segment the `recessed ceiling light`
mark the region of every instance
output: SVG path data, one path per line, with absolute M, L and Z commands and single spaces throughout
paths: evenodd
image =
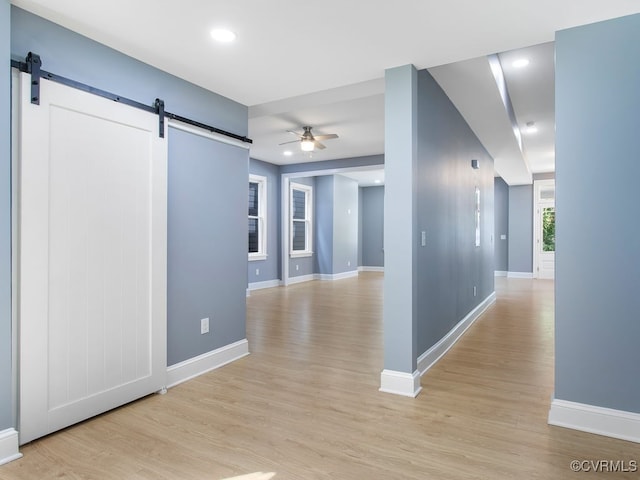
M 374 183 L 378 184 L 382 182 L 381 181 L 380 179 L 376 179 L 375 178 Z
M 236 38 L 236 34 L 230 30 L 223 28 L 216 28 L 211 30 L 210 34 L 213 39 L 221 43 L 229 43 L 233 42 Z
M 288 150 L 286 151 L 285 151 L 282 153 L 286 156 L 292 156 L 293 154 L 293 152 Z
M 522 59 L 515 60 L 512 64 L 513 67 L 516 68 L 523 68 L 529 65 L 530 61 L 529 60 L 525 58 L 520 58 Z
M 526 133 L 532 134 L 537 133 L 538 129 L 534 122 L 532 121 L 530 121 L 526 123 Z

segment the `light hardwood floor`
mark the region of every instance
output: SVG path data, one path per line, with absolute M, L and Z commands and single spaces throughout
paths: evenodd
M 357 278 L 330 282 L 316 282 L 253 292 L 248 301 L 247 334 L 252 355 L 171 389 L 168 394 L 151 396 L 23 447 L 24 458 L 0 467 L 0 479 L 220 479 L 257 472 L 275 472 L 274 479 L 491 479 L 638 478 L 638 473 L 573 474 L 569 467 L 571 460 L 640 460 L 640 447 L 636 444 L 546 425 L 553 384 L 553 282 L 496 278 L 497 301 L 434 368 L 422 378 L 423 391 L 416 400 L 378 392 L 383 361 L 381 320 L 382 275 L 366 272 Z

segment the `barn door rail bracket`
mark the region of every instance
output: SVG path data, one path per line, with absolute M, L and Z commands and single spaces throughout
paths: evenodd
M 31 74 L 31 103 L 34 104 L 39 105 L 40 93 L 41 62 L 39 55 L 29 52 L 28 56 L 26 57 L 27 73 Z
M 169 118 L 178 121 L 249 144 L 254 143 L 251 139 L 245 136 L 232 133 L 204 123 L 165 111 L 165 102 L 157 97 L 152 106 L 100 89 L 76 81 L 41 69 L 42 63 L 40 55 L 29 52 L 24 62 L 11 60 L 11 67 L 31 75 L 31 103 L 39 106 L 40 98 L 40 82 L 42 78 L 90 93 L 101 97 L 155 114 L 159 115 L 159 136 L 164 139 L 164 131 L 165 119 Z
M 165 119 L 164 101 L 158 98 L 156 98 L 154 105 L 158 115 L 159 127 L 159 136 L 164 139 Z

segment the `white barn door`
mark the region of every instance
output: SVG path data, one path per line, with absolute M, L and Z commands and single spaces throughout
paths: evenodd
M 21 73 L 19 206 L 20 443 L 25 443 L 163 388 L 166 375 L 166 252 L 167 140 L 159 138 L 156 115 L 45 80 L 41 81 L 40 105 L 30 104 L 30 76 Z

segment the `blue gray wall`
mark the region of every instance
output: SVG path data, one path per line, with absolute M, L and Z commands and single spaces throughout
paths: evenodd
M 315 244 L 314 249 L 316 253 L 317 264 L 314 273 L 327 274 L 333 273 L 333 250 L 334 244 L 333 240 L 334 236 L 334 224 L 333 220 L 334 212 L 334 175 L 317 176 L 315 194 L 316 204 L 315 227 L 314 225 L 315 237 Z
M 281 195 L 281 183 L 279 171 L 279 166 L 251 158 L 249 162 L 249 173 L 264 176 L 267 180 L 267 260 L 257 260 L 248 262 L 248 283 L 260 282 L 279 279 L 281 278 L 281 249 L 280 245 L 281 227 L 280 213 Z M 256 275 L 256 269 L 260 271 Z
M 358 242 L 358 183 L 354 180 L 341 175 L 333 175 L 334 194 L 333 211 L 333 245 L 332 274 L 338 274 L 357 270 Z
M 373 155 L 371 156 L 353 157 L 349 158 L 334 160 L 284 165 L 280 167 L 280 173 L 284 174 L 302 172 L 309 172 L 322 170 L 326 170 L 329 175 L 330 170 L 336 169 L 357 167 L 378 166 L 384 166 L 384 155 Z
M 414 241 L 419 242 L 422 230 L 427 232 L 426 246 L 417 248 L 417 263 L 418 353 L 422 354 L 440 340 L 473 309 L 494 292 L 494 245 L 492 241 L 494 230 L 494 168 L 492 159 L 458 111 L 427 70 L 418 71 L 418 160 L 417 185 L 417 230 Z M 475 186 L 480 188 L 481 224 L 481 239 L 479 248 L 475 246 Z M 471 167 L 471 159 L 479 160 L 479 170 Z
M 509 186 L 509 213 L 508 252 L 508 271 L 520 273 L 533 273 L 533 185 Z
M 247 201 L 247 151 L 178 130 L 170 129 L 169 140 L 168 214 L 168 266 L 167 304 L 168 326 L 167 357 L 169 366 L 245 338 L 246 269 L 247 253 L 246 239 L 247 233 L 246 209 Z M 210 333 L 200 335 L 200 320 L 206 317 L 210 319 Z
M 386 224 L 384 239 L 386 249 L 383 304 L 384 369 L 413 375 L 417 367 L 417 273 L 416 259 L 417 241 L 417 192 L 417 164 L 418 72 L 412 64 L 385 70 L 385 204 L 384 213 Z
M 245 338 L 246 261 L 246 195 L 248 175 L 248 151 L 236 152 L 233 147 L 211 148 L 208 140 L 172 131 L 170 135 L 169 215 L 168 228 L 169 249 L 168 254 L 168 363 L 172 364 L 201 354 L 223 345 Z M 40 54 L 43 60 L 43 68 L 66 77 L 149 104 L 157 97 L 164 98 L 167 110 L 243 135 L 247 135 L 248 123 L 247 107 L 175 77 L 20 9 L 12 6 L 11 56 L 22 60 L 30 50 Z M 205 313 L 211 316 L 211 334 L 200 336 L 199 320 Z M 211 231 L 211 222 L 225 220 L 225 232 L 221 237 Z M 221 187 L 220 194 L 239 195 L 237 204 L 229 201 L 229 197 L 213 197 L 211 191 Z M 187 244 L 201 254 L 196 265 L 184 250 Z M 182 215 L 194 215 L 194 221 L 179 222 Z M 199 242 L 204 239 L 221 241 L 204 246 Z M 226 178 L 219 175 L 218 167 L 225 169 Z M 210 283 L 204 288 L 198 283 L 204 279 Z M 223 178 L 227 188 L 218 183 L 217 178 Z M 177 264 L 182 260 L 188 262 L 183 268 Z M 191 191 L 186 193 L 186 184 L 191 183 Z M 242 248 L 241 258 L 234 248 Z M 242 222 L 242 229 L 235 221 Z
M 492 159 L 442 89 L 426 70 L 417 72 L 411 64 L 385 71 L 385 269 L 383 321 L 384 335 L 384 369 L 410 374 L 416 373 L 418 357 L 439 341 L 458 323 L 477 306 L 494 292 L 494 245 L 492 241 L 494 230 L 494 168 Z M 475 245 L 475 187 L 480 188 L 480 246 Z M 472 169 L 472 158 L 479 161 L 480 169 Z M 422 231 L 426 241 L 422 243 Z
M 360 194 L 361 198 L 360 207 L 360 213 L 361 221 L 360 234 L 361 238 L 360 243 L 360 266 L 371 267 L 384 267 L 384 261 L 383 243 L 384 225 L 384 186 L 360 187 Z
M 12 349 L 11 283 L 11 164 L 10 95 L 10 6 L 8 0 L 0 0 L 0 60 L 2 67 L 0 71 L 0 431 L 15 426 L 13 415 L 14 406 L 13 401 L 13 391 L 14 383 L 12 377 L 13 354 Z
M 557 204 L 555 391 L 557 399 L 640 413 L 640 385 L 638 379 L 640 324 L 640 296 L 637 291 L 640 281 L 640 224 L 638 220 L 638 180 L 640 176 L 640 144 L 638 140 L 638 113 L 640 106 L 640 14 L 623 18 L 558 32 L 556 36 L 556 168 Z
M 494 194 L 495 210 L 494 225 L 495 223 L 494 234 L 495 251 L 494 262 L 495 271 L 508 272 L 509 218 L 509 187 L 501 177 L 495 177 L 494 184 Z M 506 239 L 501 239 L 502 234 L 506 236 Z

